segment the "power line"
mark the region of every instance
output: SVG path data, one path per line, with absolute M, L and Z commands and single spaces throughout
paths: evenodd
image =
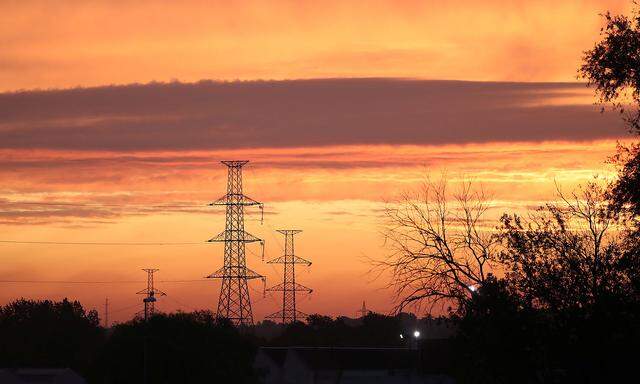
M 140 307 L 139 306 L 139 303 L 138 303 L 125 307 L 114 310 L 110 310 L 111 315 L 112 314 L 121 312 L 127 310 Z
M 44 202 L 22 201 L 5 201 L 4 205 L 26 205 L 39 206 L 62 207 L 76 207 L 99 208 L 126 208 L 149 209 L 161 209 L 165 208 L 170 209 L 193 208 L 199 208 L 214 213 L 216 211 L 210 211 L 208 204 L 154 204 L 149 205 L 143 204 L 120 204 L 98 203 L 84 203 L 62 202 Z M 249 217 L 254 214 L 248 213 Z
M 202 245 L 209 244 L 206 242 L 139 242 L 74 242 L 52 241 L 30 241 L 8 240 L 0 240 L 0 243 L 9 244 L 31 244 L 54 245 L 85 245 L 108 246 L 163 246 L 186 245 Z
M 210 282 L 209 280 L 203 279 L 193 279 L 191 280 L 160 280 L 157 282 L 166 283 L 181 283 L 200 282 Z
M 192 311 L 197 311 L 198 309 L 192 306 L 181 302 L 174 298 L 170 296 L 167 296 L 166 298 L 184 308 L 188 309 Z
M 0 283 L 12 283 L 45 284 L 113 284 L 134 283 L 140 283 L 145 281 L 74 281 L 52 280 L 0 280 Z
M 87 207 L 94 207 L 98 208 L 102 207 L 119 208 L 160 208 L 207 208 L 207 205 L 185 204 L 153 204 L 149 205 L 143 204 L 125 204 L 103 203 L 85 203 L 63 202 L 47 202 L 25 201 L 5 201 L 4 204 L 19 205 L 53 206 Z
M 122 284 L 135 283 L 137 284 L 146 282 L 143 280 L 131 280 L 109 281 L 79 281 L 57 280 L 0 280 L 0 283 L 25 283 L 32 284 L 30 283 L 39 284 Z M 202 279 L 194 279 L 192 280 L 163 280 L 157 281 L 163 283 L 181 283 L 204 282 L 208 282 L 208 280 Z

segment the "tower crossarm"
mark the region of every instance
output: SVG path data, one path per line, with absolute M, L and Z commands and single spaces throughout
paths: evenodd
M 301 318 L 304 319 L 309 316 L 308 315 L 308 314 L 298 310 L 292 311 L 281 311 L 283 310 L 276 312 L 269 315 L 265 316 L 265 319 L 274 320 L 281 320 L 284 316 L 284 318 L 293 319 L 297 319 Z
M 300 284 L 296 283 L 289 283 L 285 285 L 285 283 L 282 283 L 267 289 L 267 291 L 288 291 L 305 292 L 310 293 L 314 291 L 312 289 Z
M 247 243 L 254 242 L 258 242 L 263 240 L 243 230 L 232 230 L 226 229 L 206 242 L 218 242 L 239 241 Z
M 211 274 L 205 277 L 208 278 L 217 278 L 221 279 L 228 278 L 238 278 L 250 280 L 253 279 L 264 279 L 264 276 L 248 268 L 244 267 L 237 267 L 232 266 L 228 267 L 223 267 Z
M 303 264 L 309 267 L 312 263 L 309 261 L 303 258 L 296 256 L 281 256 L 268 261 L 266 262 L 269 264 L 283 264 L 287 263 L 296 264 Z
M 263 204 L 243 194 L 239 194 L 229 193 L 210 203 L 209 205 L 212 206 L 238 205 L 247 206 L 253 206 L 257 205 L 262 206 Z
M 143 294 L 148 295 L 152 293 L 156 296 L 166 296 L 166 293 L 157 289 L 151 289 L 151 290 L 147 288 L 136 293 L 137 294 Z

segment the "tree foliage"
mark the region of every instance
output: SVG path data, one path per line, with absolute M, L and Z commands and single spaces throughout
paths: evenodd
M 601 30 L 601 38 L 592 49 L 585 51 L 582 65 L 579 70 L 579 76 L 587 81 L 589 85 L 595 87 L 595 91 L 601 103 L 610 104 L 622 114 L 631 131 L 640 134 L 640 9 L 636 7 L 631 16 L 604 14 L 605 25 Z M 640 214 L 640 147 L 637 143 L 627 146 L 619 144 L 615 155 L 611 158 L 611 162 L 617 164 L 619 168 L 618 180 L 611 186 L 609 193 L 612 212 L 637 225 L 636 219 Z
M 583 63 L 579 71 L 579 75 L 588 81 L 589 85 L 593 86 L 601 102 L 610 103 L 624 115 L 631 129 L 640 132 L 640 115 L 637 107 L 640 103 L 640 12 L 636 8 L 631 17 L 623 15 L 613 15 L 608 12 L 604 14 L 605 25 L 601 30 L 601 40 L 596 43 L 593 48 L 584 52 Z M 635 108 L 629 109 L 629 104 L 635 104 Z
M 148 370 L 148 380 L 152 383 L 193 383 L 210 382 L 249 383 L 257 380 L 251 365 L 256 351 L 256 344 L 252 338 L 242 334 L 228 322 L 218 319 L 209 311 L 198 311 L 189 313 L 156 314 L 147 321 L 136 319 L 114 327 L 102 353 L 100 364 L 100 375 L 109 383 L 137 383 L 143 380 L 143 365 L 146 347 Z
M 501 259 L 508 272 L 507 279 L 523 296 L 532 305 L 559 311 L 603 305 L 611 300 L 624 298 L 631 293 L 630 285 L 634 271 L 626 268 L 628 254 L 623 251 L 624 229 L 615 226 L 616 222 L 609 214 L 604 187 L 594 181 L 589 183 L 580 191 L 567 196 L 559 192 L 560 202 L 548 204 L 526 218 L 516 215 L 503 215 L 501 228 L 505 246 Z
M 102 344 L 103 338 L 103 333 L 99 326 L 99 320 L 96 311 L 86 311 L 78 301 L 70 301 L 66 299 L 59 302 L 47 300 L 40 301 L 21 299 L 0 307 L 0 365 L 7 368 L 16 367 L 70 367 L 85 375 L 89 374 L 95 362 L 95 356 Z
M 402 346 L 403 340 L 399 338 L 399 334 L 404 332 L 400 316 L 387 316 L 374 313 L 370 313 L 359 320 L 342 317 L 333 318 L 317 314 L 313 314 L 308 317 L 307 323 L 299 322 L 286 326 L 281 334 L 268 343 L 274 346 L 373 346 L 377 347 L 384 346 Z

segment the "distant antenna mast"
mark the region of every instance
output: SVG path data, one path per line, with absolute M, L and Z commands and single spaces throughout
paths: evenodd
M 154 314 L 155 308 L 156 296 L 165 296 L 166 294 L 159 290 L 155 289 L 154 284 L 154 273 L 158 271 L 158 269 L 141 269 L 147 273 L 147 288 L 141 291 L 137 292 L 137 294 L 143 294 L 147 296 L 143 299 L 144 307 L 144 317 L 145 321 Z
M 363 301 L 362 306 L 363 307 L 356 312 L 362 316 L 359 317 L 366 317 L 371 311 L 366 308 L 365 301 Z
M 222 161 L 228 168 L 227 189 L 228 193 L 209 205 L 226 205 L 226 229 L 208 242 L 224 242 L 224 266 L 206 278 L 222 278 L 222 282 L 216 316 L 229 319 L 236 325 L 244 326 L 253 324 L 253 318 L 250 298 L 248 288 L 248 280 L 260 278 L 264 280 L 263 276 L 247 268 L 245 252 L 245 243 L 260 242 L 264 250 L 264 241 L 250 234 L 244 230 L 244 207 L 257 205 L 262 211 L 263 204 L 244 195 L 242 188 L 242 167 L 249 161 Z
M 104 325 L 105 329 L 109 327 L 109 317 L 108 319 L 109 314 L 108 310 L 109 306 L 109 300 L 107 297 L 105 300 L 105 310 Z
M 296 283 L 295 264 L 303 264 L 310 267 L 311 262 L 295 255 L 294 252 L 294 235 L 303 232 L 300 230 L 279 230 L 277 231 L 285 236 L 285 246 L 284 255 L 269 261 L 270 264 L 283 264 L 284 272 L 284 282 L 268 289 L 268 291 L 283 291 L 282 304 L 282 310 L 267 316 L 266 318 L 282 322 L 283 324 L 292 323 L 307 315 L 302 312 L 297 310 L 296 303 L 296 293 L 301 291 L 311 293 L 312 289 Z

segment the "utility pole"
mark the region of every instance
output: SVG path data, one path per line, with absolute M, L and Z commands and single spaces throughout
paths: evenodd
M 294 250 L 294 235 L 303 231 L 299 230 L 279 230 L 277 231 L 285 236 L 285 244 L 284 255 L 269 261 L 270 264 L 283 264 L 284 271 L 282 283 L 268 289 L 268 291 L 282 291 L 282 310 L 268 316 L 265 318 L 280 321 L 284 324 L 293 323 L 307 315 L 302 312 L 297 310 L 296 303 L 296 293 L 301 291 L 311 293 L 312 289 L 296 283 L 295 264 L 303 264 L 310 267 L 311 262 L 295 255 Z
M 365 301 L 363 301 L 362 306 L 363 307 L 356 312 L 361 315 L 359 316 L 362 318 L 367 316 L 371 311 L 370 311 L 366 308 Z
M 106 330 L 109 326 L 109 317 L 108 319 L 109 314 L 108 310 L 109 304 L 109 300 L 108 298 L 105 299 L 105 303 L 104 322 L 104 326 Z
M 253 325 L 253 318 L 250 298 L 248 288 L 248 280 L 260 278 L 264 280 L 263 276 L 247 268 L 245 250 L 246 243 L 259 242 L 264 247 L 264 242 L 244 230 L 244 210 L 246 206 L 257 206 L 263 211 L 263 204 L 245 196 L 242 189 L 242 167 L 249 161 L 222 161 L 221 163 L 228 167 L 227 194 L 208 205 L 215 206 L 225 206 L 226 212 L 225 230 L 207 241 L 212 242 L 224 242 L 224 266 L 207 277 L 223 279 L 218 302 L 217 317 L 228 319 L 237 326 Z
M 159 296 L 163 296 L 167 295 L 162 291 L 158 290 L 154 287 L 154 273 L 158 271 L 158 269 L 141 269 L 147 273 L 147 288 L 141 291 L 137 292 L 137 294 L 143 294 L 147 296 L 143 299 L 144 307 L 144 317 L 145 321 L 154 314 L 155 310 L 156 295 Z

